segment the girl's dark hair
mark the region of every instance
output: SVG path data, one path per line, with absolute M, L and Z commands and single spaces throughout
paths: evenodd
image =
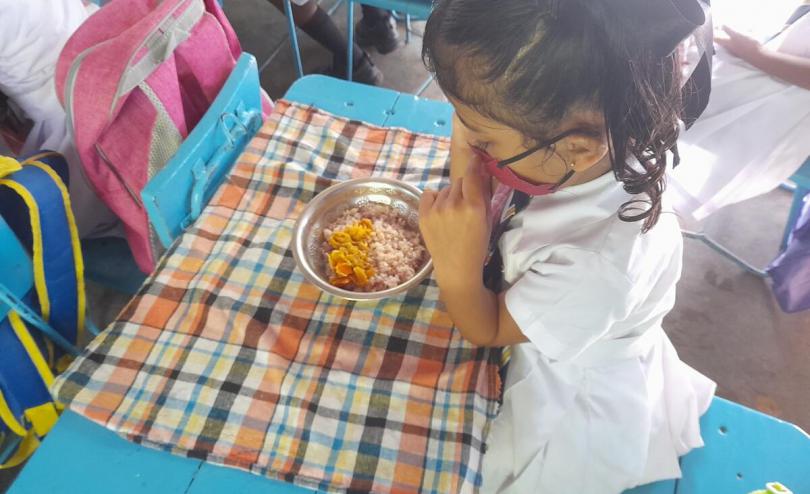
M 643 231 L 649 231 L 659 218 L 669 150 L 674 148 L 678 135 L 678 120 L 681 110 L 680 78 L 675 53 L 664 58 L 654 55 L 652 48 L 633 41 L 633 24 L 603 0 L 439 0 L 424 30 L 423 59 L 445 93 L 486 116 L 522 132 L 525 136 L 537 141 L 549 138 L 560 130 L 561 121 L 575 110 L 593 110 L 603 113 L 605 129 L 584 125 L 577 129 L 583 134 L 597 136 L 607 135 L 613 172 L 629 194 L 645 194 L 648 198 L 625 203 L 618 213 L 623 221 L 644 220 Z M 636 157 L 639 164 L 628 162 L 629 155 Z

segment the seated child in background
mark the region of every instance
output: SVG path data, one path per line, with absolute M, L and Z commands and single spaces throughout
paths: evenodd
M 810 5 L 806 1 L 790 18 L 780 33 L 764 44 L 729 27 L 714 38 L 718 47 L 714 60 L 712 78 L 712 92 L 704 114 L 679 140 L 679 150 L 683 164 L 670 173 L 674 209 L 688 223 L 701 222 L 721 208 L 771 191 L 792 176 L 810 154 L 810 34 Z M 770 8 L 764 2 L 760 8 Z
M 371 85 L 381 85 L 384 75 L 374 65 L 370 57 L 361 47 L 375 47 L 380 54 L 387 54 L 395 50 L 400 45 L 395 22 L 390 13 L 385 10 L 361 4 L 363 15 L 362 19 L 356 24 L 355 41 L 353 45 L 353 81 Z M 329 16 L 318 4 L 316 0 L 291 0 L 295 24 L 309 36 L 332 53 L 333 57 L 332 66 L 326 70 L 327 75 L 346 79 L 347 52 L 348 40 Z M 284 11 L 283 0 L 270 0 L 273 5 L 281 11 Z

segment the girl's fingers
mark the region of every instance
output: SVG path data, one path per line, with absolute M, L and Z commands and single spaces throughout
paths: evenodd
M 448 195 L 448 200 L 454 203 L 459 201 L 462 197 L 462 191 L 464 178 L 460 178 L 453 180 L 452 184 L 450 187 L 450 191 Z
M 436 199 L 434 203 L 434 208 L 438 209 L 442 209 L 446 205 L 447 201 L 451 188 L 449 187 L 445 187 L 438 192 Z
M 462 195 L 467 200 L 474 200 L 482 198 L 484 195 L 486 177 L 481 172 L 481 163 L 477 160 L 474 161 L 470 162 L 464 177 Z
M 713 39 L 716 42 L 720 43 L 730 41 L 731 38 L 725 33 L 723 32 L 719 32 L 719 31 L 714 34 Z
M 435 202 L 437 194 L 436 191 L 430 190 L 425 190 L 422 195 L 420 199 L 419 208 L 419 215 L 421 219 L 426 218 L 427 215 L 432 208 Z
M 734 37 L 735 36 L 740 35 L 740 33 L 732 28 L 724 25 L 721 29 L 730 37 Z

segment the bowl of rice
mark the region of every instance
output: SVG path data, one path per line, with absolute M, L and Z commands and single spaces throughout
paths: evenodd
M 297 220 L 294 231 L 293 254 L 297 265 L 308 280 L 326 292 L 350 300 L 375 300 L 397 295 L 419 284 L 430 272 L 432 264 L 418 228 L 418 208 L 421 191 L 414 186 L 392 179 L 371 177 L 349 180 L 329 187 L 311 200 Z

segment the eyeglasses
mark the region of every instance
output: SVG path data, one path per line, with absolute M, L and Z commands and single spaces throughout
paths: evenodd
M 509 185 L 509 183 L 526 182 L 522 178 L 518 177 L 508 166 L 524 159 L 530 156 L 540 150 L 551 146 L 568 136 L 580 132 L 576 129 L 571 129 L 560 134 L 551 139 L 543 141 L 527 150 L 507 159 L 499 160 L 493 157 L 486 151 L 477 147 L 472 147 L 472 150 L 485 166 L 489 173 Z M 557 189 L 570 179 L 574 172 L 573 168 L 569 168 L 561 180 L 549 188 L 553 191 Z

